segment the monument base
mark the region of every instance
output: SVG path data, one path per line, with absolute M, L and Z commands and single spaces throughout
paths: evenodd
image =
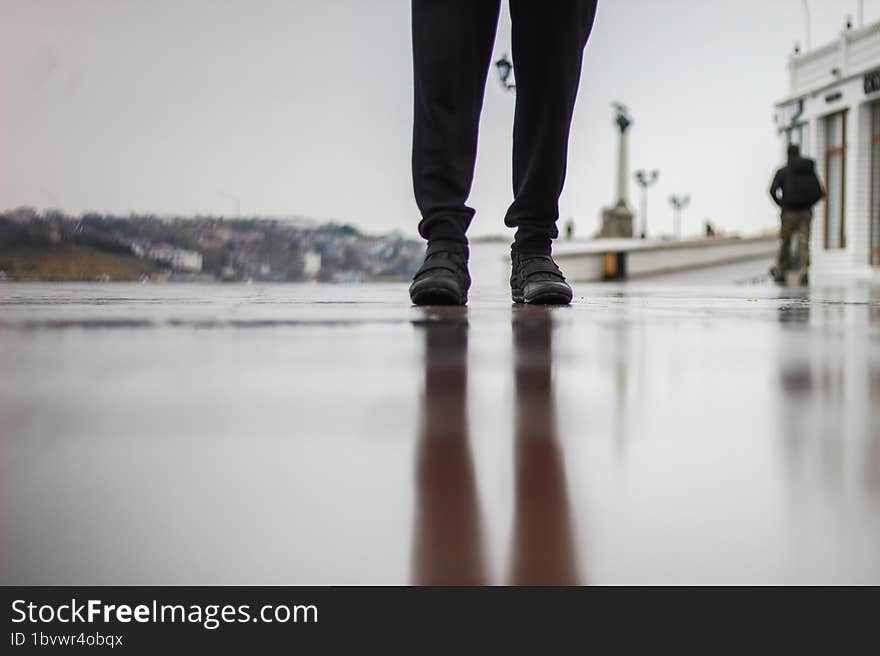
M 625 204 L 619 203 L 613 207 L 602 210 L 602 227 L 597 236 L 600 238 L 632 238 L 634 235 L 633 225 L 634 221 L 634 215 Z

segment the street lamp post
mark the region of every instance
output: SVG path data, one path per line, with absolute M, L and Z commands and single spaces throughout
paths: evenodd
M 647 189 L 658 181 L 659 173 L 657 170 L 652 170 L 649 174 L 640 169 L 635 172 L 635 178 L 641 189 L 641 222 L 642 220 L 641 238 L 645 239 L 647 235 Z
M 681 212 L 690 204 L 690 196 L 686 194 L 680 195 L 674 195 L 669 198 L 674 210 L 674 224 L 675 238 L 679 241 L 681 238 Z
M 808 52 L 811 48 L 811 23 L 810 8 L 807 0 L 802 0 L 804 12 L 806 33 L 805 36 L 805 48 Z
M 241 202 L 239 197 L 229 192 L 222 190 L 217 192 L 219 196 L 232 201 L 235 206 L 235 218 L 241 218 Z

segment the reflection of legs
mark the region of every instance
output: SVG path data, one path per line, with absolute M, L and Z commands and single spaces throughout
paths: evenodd
M 425 391 L 423 403 L 423 424 L 417 452 L 417 513 L 413 546 L 413 582 L 421 585 L 444 584 L 485 584 L 485 580 L 476 482 L 469 444 L 466 403 L 467 315 L 453 312 L 448 317 L 425 321 Z
M 465 242 L 465 232 L 475 212 L 464 205 L 470 192 L 475 162 L 479 119 L 500 7 L 500 0 L 412 0 L 412 12 L 414 83 L 414 121 L 412 161 L 415 198 L 422 216 L 418 231 L 426 239 L 448 239 Z
M 790 255 L 790 245 L 792 236 L 796 226 L 796 222 L 792 220 L 791 214 L 783 211 L 780 232 L 780 246 L 777 258 L 777 269 L 784 272 L 789 269 Z
M 567 0 L 563 2 L 536 2 L 532 0 L 510 0 L 513 61 L 517 86 L 513 142 L 513 178 L 514 200 L 505 217 L 506 226 L 518 228 L 515 238 L 515 249 L 549 252 L 550 239 L 557 237 L 558 200 L 565 178 L 569 131 L 580 75 L 583 49 L 591 29 L 596 9 L 596 0 Z
M 513 316 L 516 410 L 515 458 L 515 508 L 511 580 L 514 585 L 577 584 L 579 579 L 577 568 L 563 460 L 556 432 L 554 399 L 551 368 L 551 314 L 544 308 L 532 308 L 515 311 Z

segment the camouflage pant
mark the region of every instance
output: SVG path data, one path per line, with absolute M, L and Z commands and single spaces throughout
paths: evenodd
M 801 210 L 799 211 L 783 211 L 781 216 L 780 247 L 777 259 L 777 268 L 781 271 L 789 270 L 790 254 L 790 249 L 792 238 L 796 233 L 798 241 L 798 268 L 804 271 L 808 269 L 810 263 L 809 250 L 810 233 L 812 214 L 812 210 Z

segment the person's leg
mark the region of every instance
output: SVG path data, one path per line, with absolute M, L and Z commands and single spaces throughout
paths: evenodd
M 512 52 L 516 85 L 516 101 L 513 144 L 513 182 L 514 200 L 505 217 L 505 225 L 517 228 L 514 250 L 550 252 L 550 241 L 557 236 L 558 200 L 565 178 L 569 132 L 580 75 L 583 50 L 590 32 L 596 12 L 596 0 L 574 0 L 555 2 L 536 2 L 532 0 L 509 0 L 512 23 Z
M 810 263 L 810 256 L 809 245 L 811 229 L 812 211 L 806 210 L 800 215 L 798 226 L 798 245 L 799 263 L 802 274 L 809 269 Z
M 779 272 L 784 272 L 789 269 L 790 253 L 790 245 L 793 232 L 796 225 L 790 212 L 783 212 L 781 217 L 780 240 L 780 245 L 777 257 L 776 268 Z
M 414 118 L 412 164 L 414 193 L 422 218 L 418 226 L 421 236 L 429 241 L 440 239 L 466 243 L 465 234 L 475 211 L 465 205 L 470 192 L 476 155 L 479 119 L 500 7 L 500 0 L 412 0 L 412 25 L 414 80 Z
M 809 246 L 812 215 L 812 210 L 806 210 L 800 213 L 797 228 L 800 284 L 805 285 L 809 284 L 809 275 L 810 255 Z

